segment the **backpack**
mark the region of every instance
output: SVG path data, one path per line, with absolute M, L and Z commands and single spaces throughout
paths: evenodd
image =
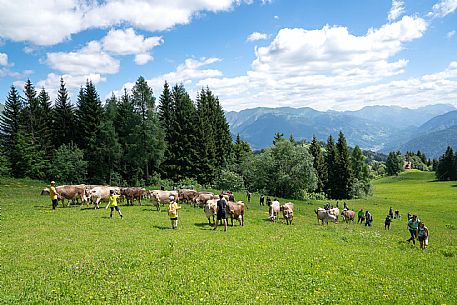
M 174 204 L 170 204 L 168 208 L 168 215 L 171 216 L 172 216 L 176 215 L 176 208 Z

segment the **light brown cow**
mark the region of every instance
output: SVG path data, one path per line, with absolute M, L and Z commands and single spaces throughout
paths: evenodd
M 294 204 L 290 202 L 289 202 L 280 206 L 280 210 L 283 212 L 283 216 L 286 221 L 287 225 L 292 224 L 294 209 Z
M 120 188 L 118 187 L 104 186 L 97 186 L 90 189 L 89 194 L 90 198 L 94 204 L 96 209 L 100 207 L 99 206 L 100 201 L 107 201 L 110 195 L 110 191 L 113 190 L 115 194 L 120 194 Z
M 241 226 L 244 226 L 244 219 L 245 205 L 243 201 L 239 201 L 235 202 L 229 201 L 226 206 L 226 211 L 230 216 L 231 220 L 231 224 L 233 227 L 233 219 L 235 219 L 239 221 Z
M 204 207 L 204 211 L 207 218 L 210 226 L 212 225 L 211 220 L 211 216 L 214 224 L 215 222 L 215 217 L 217 214 L 217 201 L 214 199 L 212 199 L 207 201 Z
M 194 198 L 194 202 L 195 204 L 199 204 L 200 207 L 203 207 L 209 199 L 210 200 L 218 198 L 216 197 L 215 197 L 213 193 L 209 192 L 199 192 L 197 197 Z
M 329 214 L 334 215 L 338 221 L 339 214 L 340 216 L 340 212 L 339 208 L 335 207 L 336 208 L 332 208 L 328 210 L 329 212 Z
M 354 223 L 354 219 L 356 214 L 355 211 L 349 210 L 343 210 L 342 214 L 343 218 L 346 222 L 347 223 L 349 223 L 350 220 L 353 224 Z
M 333 221 L 335 224 L 337 221 L 337 219 L 335 215 L 331 214 L 329 210 L 326 210 L 322 208 L 318 208 L 315 212 L 317 216 L 318 224 L 322 223 L 323 226 L 325 220 L 326 225 L 327 223 L 328 225 L 328 221 Z
M 82 184 L 80 185 L 65 185 L 56 187 L 56 190 L 59 195 L 58 197 L 59 201 L 61 201 L 63 206 L 65 206 L 65 199 L 75 201 L 76 201 L 76 203 L 79 198 L 81 202 L 81 208 L 85 202 L 86 203 L 88 204 L 88 201 L 85 190 L 85 186 L 86 185 Z
M 153 194 L 152 195 L 151 199 L 152 199 L 156 206 L 162 204 L 163 207 L 165 204 L 169 204 L 171 200 L 170 201 L 170 196 L 173 196 L 176 201 L 178 197 L 178 192 L 176 191 L 168 191 L 158 190 L 154 190 L 149 192 Z M 161 207 L 158 207 L 158 211 L 160 208 Z
M 273 201 L 270 206 L 269 209 L 269 217 L 271 221 L 275 222 L 276 219 L 279 214 L 280 210 L 280 203 L 277 201 Z
M 198 193 L 196 190 L 186 189 L 180 189 L 182 190 L 178 190 L 178 200 L 182 201 L 186 201 L 188 203 L 193 201 L 195 197 L 199 196 L 198 195 Z

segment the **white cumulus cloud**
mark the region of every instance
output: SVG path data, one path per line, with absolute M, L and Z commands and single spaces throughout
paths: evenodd
M 119 61 L 115 59 L 105 52 L 103 51 L 100 43 L 96 41 L 91 41 L 84 47 L 78 51 L 70 52 L 61 52 L 47 53 L 46 63 L 52 68 L 66 74 L 75 75 L 85 75 L 94 73 L 103 74 L 116 74 L 119 70 Z
M 38 45 L 53 45 L 70 38 L 74 34 L 90 28 L 105 28 L 121 24 L 125 24 L 148 31 L 161 31 L 169 29 L 179 24 L 188 24 L 197 13 L 208 11 L 213 12 L 226 11 L 242 3 L 249 3 L 253 1 L 229 0 L 192 0 L 180 1 L 158 0 L 151 1 L 145 0 L 114 0 L 96 1 L 66 0 L 61 1 L 49 0 L 19 0 L 15 1 L 7 0 L 0 0 L 0 37 L 16 41 L 29 41 Z
M 450 39 L 451 38 L 455 35 L 456 31 L 454 30 L 449 32 L 448 32 L 446 36 Z
M 247 37 L 247 41 L 252 42 L 252 41 L 265 40 L 268 38 L 268 35 L 264 33 L 257 32 L 253 32 Z
M 144 64 L 153 59 L 149 53 L 153 48 L 163 43 L 163 38 L 154 36 L 145 38 L 143 35 L 137 35 L 132 28 L 129 28 L 124 30 L 119 30 L 111 29 L 108 33 L 102 40 L 102 48 L 107 52 L 116 55 L 129 55 L 131 54 L 136 55 L 135 60 L 136 64 Z
M 392 22 L 396 20 L 401 16 L 404 11 L 404 2 L 401 0 L 392 0 L 392 6 L 390 12 L 389 10 L 388 18 L 389 22 Z

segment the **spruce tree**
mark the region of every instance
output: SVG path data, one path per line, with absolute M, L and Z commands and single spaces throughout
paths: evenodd
M 327 183 L 328 174 L 324 158 L 321 147 L 315 136 L 314 135 L 309 149 L 313 157 L 313 166 L 315 170 L 317 178 L 318 178 L 317 183 L 317 187 L 316 191 L 320 193 L 325 191 L 325 187 Z
M 451 180 L 455 180 L 457 179 L 456 174 L 456 158 L 453 151 L 452 147 L 448 146 L 446 151 L 439 159 L 436 171 L 436 176 L 438 180 L 444 181 Z
M 52 137 L 53 139 L 52 130 L 53 120 L 51 103 L 50 98 L 47 92 L 42 88 L 38 96 L 39 105 L 39 109 L 38 114 L 39 114 L 38 121 L 38 127 L 37 131 L 39 136 L 38 139 L 39 144 L 45 155 L 45 160 L 47 161 L 51 160 L 54 147 L 52 143 Z
M 137 128 L 137 145 L 139 154 L 138 157 L 138 161 L 143 164 L 145 179 L 149 180 L 151 170 L 158 170 L 158 167 L 163 158 L 164 148 L 164 135 L 160 125 L 159 124 L 159 120 L 155 111 L 155 99 L 152 90 L 147 83 L 144 78 L 140 76 L 132 89 L 132 99 L 135 110 L 140 118 L 140 124 Z
M 4 109 L 1 114 L 0 119 L 0 144 L 5 154 L 8 163 L 11 167 L 11 175 L 14 177 L 18 177 L 22 174 L 19 172 L 20 152 L 15 150 L 18 142 L 19 132 L 21 128 L 21 123 L 23 108 L 23 104 L 22 99 L 14 85 L 11 87 L 5 103 Z
M 193 165 L 194 165 L 198 156 L 195 147 L 197 130 L 196 113 L 196 108 L 182 84 L 174 86 L 172 90 L 172 98 L 175 106 L 173 125 L 172 129 L 173 133 L 172 137 L 173 141 L 168 143 L 170 148 L 174 153 L 174 159 L 166 161 L 173 164 L 174 170 L 171 177 L 175 182 L 187 177 L 190 178 L 195 177 Z M 201 141 L 206 139 L 197 139 Z
M 341 199 L 350 198 L 352 184 L 353 184 L 352 168 L 352 164 L 351 159 L 345 137 L 342 131 L 340 131 L 337 144 L 336 145 L 338 151 L 337 166 L 337 170 L 339 177 L 337 181 L 337 199 Z
M 390 152 L 386 161 L 386 171 L 389 176 L 398 175 L 403 169 L 403 157 L 402 157 L 400 152 L 396 152 Z
M 214 141 L 217 147 L 215 151 L 216 163 L 216 168 L 223 168 L 227 166 L 228 157 L 231 155 L 231 151 L 233 143 L 233 140 L 230 131 L 230 127 L 227 121 L 223 110 L 218 98 L 213 95 L 211 91 L 207 88 L 207 95 L 210 103 L 214 105 L 213 108 L 215 112 L 214 120 L 215 124 L 215 134 L 214 132 L 215 139 Z
M 30 79 L 28 79 L 25 84 L 24 89 L 25 98 L 24 117 L 24 124 L 28 133 L 30 133 L 31 145 L 36 145 L 38 141 L 39 110 L 39 102 L 37 97 L 37 93 Z
M 337 193 L 338 182 L 339 176 L 337 164 L 338 160 L 338 153 L 332 136 L 330 135 L 327 142 L 326 146 L 325 161 L 325 165 L 327 169 L 327 183 L 325 187 L 325 191 L 327 195 L 331 198 L 336 199 L 338 194 Z
M 60 78 L 60 87 L 57 94 L 53 111 L 53 141 L 55 148 L 59 147 L 63 144 L 77 143 L 76 138 L 76 134 L 75 127 L 76 121 L 74 108 L 70 100 L 63 78 Z M 84 99 L 82 89 L 80 92 L 80 99 Z
M 161 96 L 159 98 L 158 112 L 160 123 L 164 132 L 165 147 L 164 156 L 164 160 L 161 166 L 161 175 L 165 178 L 171 178 L 170 174 L 174 169 L 174 152 L 172 148 L 173 137 L 175 133 L 172 126 L 175 126 L 174 119 L 175 107 L 174 102 L 172 98 L 170 88 L 167 82 L 165 82 L 163 88 Z

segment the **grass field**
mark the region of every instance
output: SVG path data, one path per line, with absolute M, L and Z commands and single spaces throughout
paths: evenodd
M 111 221 L 107 210 L 81 209 L 77 206 L 52 210 L 49 198 L 38 194 L 44 185 L 36 181 L 0 179 L 1 234 L 0 245 L 0 304 L 131 304 L 135 303 L 154 304 L 437 304 L 457 304 L 457 186 L 455 182 L 433 182 L 434 174 L 411 171 L 396 177 L 383 178 L 374 182 L 374 196 L 363 200 L 348 201 L 349 207 L 369 209 L 375 220 L 372 228 L 342 223 L 318 226 L 313 210 L 324 202 L 297 202 L 293 226 L 286 226 L 283 220 L 275 224 L 268 221 L 267 208 L 252 203 L 246 213 L 244 228 L 236 224 L 225 233 L 221 227 L 214 231 L 208 226 L 203 210 L 184 205 L 180 213 L 179 230 L 172 230 L 165 208 L 159 213 L 150 206 L 120 206 L 125 217 L 122 221 L 117 214 Z M 407 243 L 406 214 L 409 210 L 418 215 L 430 229 L 430 246 L 425 252 Z M 404 220 L 394 220 L 389 231 L 384 231 L 384 219 L 390 207 L 400 210 Z M 253 202 L 258 203 L 258 196 L 253 196 Z

